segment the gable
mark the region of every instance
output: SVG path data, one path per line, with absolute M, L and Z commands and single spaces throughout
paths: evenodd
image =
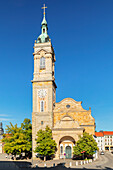
M 53 127 L 56 128 L 61 128 L 65 129 L 76 128 L 80 128 L 80 127 L 77 121 L 75 121 L 72 117 L 67 114 L 60 119 L 62 120 L 57 121 L 55 126 Z
M 71 123 L 73 124 L 73 126 L 75 126 L 73 123 L 73 119 L 75 122 L 78 122 L 79 126 L 89 126 L 90 125 L 90 126 L 95 126 L 95 119 L 92 117 L 92 115 L 91 115 L 91 109 L 89 108 L 89 110 L 85 110 L 82 106 L 81 104 L 82 104 L 82 102 L 78 102 L 71 98 L 66 98 L 64 99 L 60 102 L 55 104 L 55 107 L 53 111 L 54 112 L 54 126 L 56 126 L 56 123 L 58 125 L 57 123 L 58 123 L 58 121 L 62 121 L 62 126 L 63 126 L 63 124 L 66 124 L 66 123 L 63 123 L 63 121 L 66 121 L 69 122 L 70 121 L 71 123 L 68 123 L 69 126 L 71 125 Z M 68 117 L 65 116 L 68 115 Z M 72 122 L 71 122 L 71 119 L 72 119 Z M 76 124 L 76 126 L 78 125 Z M 59 125 L 60 126 L 60 124 Z M 70 124 L 70 125 L 69 124 Z M 65 126 L 65 125 L 64 125 Z
M 69 112 L 70 110 L 73 111 L 73 110 L 76 111 L 87 111 L 84 109 L 83 108 L 81 104 L 83 103 L 80 101 L 79 102 L 74 100 L 75 99 L 70 98 L 66 98 L 64 99 L 58 103 L 55 104 L 55 107 L 54 112 L 59 111 L 61 112 L 65 110 L 65 111 Z
M 44 54 L 42 55 L 47 54 L 53 54 L 48 51 L 44 49 L 41 49 L 39 50 L 34 54 L 39 55 L 42 53 Z

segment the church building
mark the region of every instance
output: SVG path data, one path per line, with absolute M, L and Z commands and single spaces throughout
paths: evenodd
M 47 32 L 48 30 L 47 22 L 45 16 L 45 8 L 47 7 L 43 6 L 44 12 L 43 19 L 41 25 L 41 33 L 39 37 L 35 40 L 34 47 L 34 54 L 33 52 L 34 60 L 34 70 L 32 83 L 33 95 L 33 101 L 32 124 L 32 146 L 33 146 L 32 150 L 36 149 L 36 143 L 37 133 L 40 129 L 44 130 L 47 125 L 52 129 L 52 133 L 53 137 L 57 144 L 57 150 L 55 155 L 55 159 L 59 159 L 64 157 L 64 153 L 66 154 L 66 158 L 71 158 L 73 153 L 73 147 L 79 138 L 79 136 L 82 136 L 84 131 L 88 132 L 90 134 L 94 135 L 95 131 L 95 120 L 91 115 L 91 108 L 88 110 L 83 109 L 81 100 L 78 102 L 71 98 L 66 98 L 61 101 L 57 103 L 56 102 L 56 90 L 57 86 L 55 82 L 55 61 L 56 61 L 53 47 L 51 41 Z M 37 154 L 33 152 L 33 159 L 35 159 Z

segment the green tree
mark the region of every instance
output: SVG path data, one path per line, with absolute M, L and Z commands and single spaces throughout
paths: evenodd
M 32 155 L 32 127 L 31 120 L 26 118 L 26 120 L 25 118 L 22 124 L 21 122 L 21 127 L 23 131 L 24 137 L 26 141 L 26 144 L 24 152 L 25 152 L 25 156 L 27 157 L 31 157 Z
M 44 157 L 44 161 L 46 161 L 46 157 L 49 156 L 51 156 L 55 154 L 56 148 L 56 143 L 53 139 L 52 137 L 52 133 L 51 129 L 47 126 L 46 126 L 45 130 L 39 130 L 37 133 L 38 138 L 37 139 L 37 145 L 34 152 L 39 154 L 40 155 Z
M 22 128 L 17 127 L 17 124 L 13 126 L 11 122 L 10 123 L 9 127 L 7 124 L 6 133 L 10 134 L 8 135 L 4 135 L 4 138 L 1 140 L 5 143 L 4 145 L 4 149 L 5 153 L 14 155 L 14 158 L 16 158 L 16 155 L 20 155 L 25 149 L 25 145 L 26 141 L 24 137 L 24 134 L 22 132 Z
M 1 140 L 5 143 L 4 145 L 4 149 L 5 153 L 14 155 L 14 158 L 16 158 L 16 155 L 22 155 L 20 154 L 24 153 L 28 155 L 29 151 L 31 154 L 32 144 L 31 139 L 32 141 L 31 130 L 30 132 L 31 126 L 31 124 L 29 119 L 25 119 L 23 123 L 22 122 L 21 127 L 17 127 L 17 124 L 13 126 L 13 125 L 10 121 L 10 125 L 7 125 L 6 128 L 6 134 L 5 134 L 3 139 Z M 26 128 L 30 128 L 30 129 L 29 130 Z M 9 135 L 6 135 L 7 134 Z
M 87 134 L 89 133 L 84 132 L 83 135 L 84 136 L 80 138 L 77 142 L 76 146 L 73 147 L 74 152 L 72 153 L 75 155 L 79 156 L 83 156 L 84 153 L 86 157 L 88 156 L 86 155 L 91 155 L 92 156 L 93 155 L 95 150 L 98 150 L 97 144 L 92 135 Z M 81 152 L 85 151 L 86 152 L 82 153 Z

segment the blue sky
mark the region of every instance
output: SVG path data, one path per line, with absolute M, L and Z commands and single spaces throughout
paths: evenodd
M 113 0 L 15 0 L 5 0 L 0 2 L 0 121 L 2 121 L 5 127 L 10 121 L 19 125 L 26 117 L 31 119 L 32 109 L 32 85 L 31 83 L 33 71 L 33 45 L 35 40 L 39 35 L 41 31 L 41 24 L 43 13 L 41 8 L 45 2 L 47 8 L 46 13 L 46 17 L 48 24 L 48 32 L 55 50 L 56 58 L 56 83 L 58 87 L 56 92 L 57 96 L 57 102 L 58 102 L 67 97 L 71 97 L 77 101 L 83 101 L 82 105 L 84 109 L 88 109 L 91 107 L 93 117 L 95 118 L 97 130 L 113 130 L 113 56 Z

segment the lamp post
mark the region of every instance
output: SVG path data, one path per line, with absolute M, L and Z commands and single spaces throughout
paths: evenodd
M 80 152 L 83 153 L 83 161 L 84 159 L 84 155 L 85 151 Z

